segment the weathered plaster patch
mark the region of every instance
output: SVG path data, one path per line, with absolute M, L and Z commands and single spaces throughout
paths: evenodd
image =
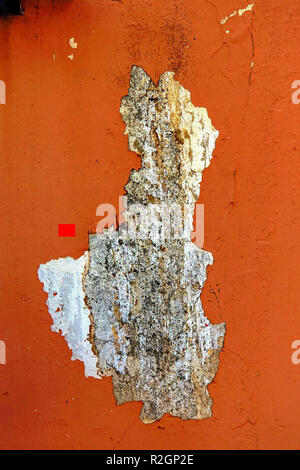
M 126 126 L 130 150 L 141 154 L 141 169 L 132 171 L 126 187 L 127 201 L 124 220 L 117 231 L 111 230 L 89 236 L 89 262 L 86 254 L 78 260 L 69 259 L 52 261 L 40 267 L 39 276 L 49 294 L 47 303 L 54 322 L 54 330 L 61 329 L 76 358 L 85 357 L 88 350 L 88 368 L 94 371 L 94 376 L 103 375 L 112 376 L 115 396 L 118 404 L 130 401 L 143 401 L 143 406 L 140 417 L 145 424 L 160 418 L 166 413 L 186 419 L 201 419 L 211 416 L 211 400 L 207 387 L 216 374 L 225 332 L 225 323 L 212 325 L 204 314 L 200 296 L 206 277 L 206 267 L 214 261 L 212 255 L 190 242 L 190 233 L 193 229 L 194 206 L 199 196 L 202 171 L 209 165 L 218 133 L 212 125 L 205 108 L 195 107 L 191 102 L 190 92 L 174 80 L 174 73 L 167 72 L 161 76 L 157 86 L 141 68 L 133 66 L 128 95 L 122 99 L 120 111 Z M 179 216 L 183 215 L 185 229 L 179 232 L 165 231 L 161 209 L 171 205 L 177 209 L 169 214 L 170 226 L 177 228 Z M 53 292 L 57 292 L 58 300 L 53 299 Z M 56 313 L 56 307 L 63 308 Z M 92 344 L 92 354 L 88 341 Z
M 242 9 L 236 10 L 232 13 L 224 18 L 220 20 L 220 24 L 224 24 L 232 17 L 237 15 L 242 16 L 245 12 L 249 11 L 253 11 L 252 10 L 255 4 L 253 3 L 248 5 L 246 5 L 248 6 Z
M 70 257 L 53 260 L 39 267 L 38 274 L 40 280 L 44 285 L 44 291 L 48 293 L 47 305 L 53 320 L 52 331 L 61 333 L 65 338 L 69 347 L 72 351 L 72 360 L 80 360 L 84 362 L 86 377 L 91 376 L 99 379 L 97 371 L 97 358 L 93 353 L 91 344 L 89 339 L 91 324 L 90 317 L 90 312 L 85 303 L 82 285 L 83 280 L 88 264 L 88 252 L 86 252 L 81 257 L 76 260 Z

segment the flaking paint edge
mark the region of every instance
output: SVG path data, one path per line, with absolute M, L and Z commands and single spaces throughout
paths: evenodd
M 82 285 L 83 280 L 88 264 L 88 252 L 86 251 L 82 256 L 77 259 L 70 257 L 56 259 L 40 265 L 38 272 L 39 279 L 44 285 L 44 291 L 48 293 L 48 298 L 46 302 L 53 321 L 51 328 L 53 332 L 61 333 L 65 338 L 69 347 L 72 351 L 72 360 L 81 360 L 84 364 L 86 377 L 100 378 L 97 368 L 97 358 L 92 349 L 90 338 L 91 323 L 90 312 L 85 302 L 85 296 Z

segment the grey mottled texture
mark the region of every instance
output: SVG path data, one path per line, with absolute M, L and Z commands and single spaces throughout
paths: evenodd
M 207 389 L 217 370 L 219 353 L 223 343 L 225 324 L 211 325 L 204 315 L 200 298 L 200 293 L 206 278 L 206 267 L 213 262 L 212 255 L 190 242 L 186 234 L 180 237 L 162 236 L 161 216 L 158 209 L 164 204 L 176 204 L 177 212 L 185 212 L 184 221 L 191 232 L 194 205 L 198 198 L 202 171 L 210 162 L 217 132 L 212 126 L 204 108 L 196 108 L 192 105 L 189 92 L 173 79 L 173 73 L 168 72 L 161 76 L 158 86 L 154 85 L 149 77 L 141 68 L 132 67 L 129 94 L 122 100 L 121 113 L 126 125 L 130 149 L 142 155 L 141 170 L 132 170 L 129 181 L 126 186 L 128 203 L 125 218 L 128 228 L 136 227 L 135 236 L 121 238 L 125 224 L 117 232 L 89 235 L 90 260 L 84 283 L 86 299 L 93 317 L 93 344 L 98 354 L 98 365 L 101 375 L 113 375 L 114 393 L 118 403 L 135 400 L 144 402 L 140 418 L 146 423 L 152 422 L 168 413 L 186 419 L 199 419 L 211 416 L 211 401 Z M 155 234 L 142 231 L 143 219 L 137 215 L 146 210 L 148 226 L 156 228 Z M 177 217 L 173 213 L 171 222 Z

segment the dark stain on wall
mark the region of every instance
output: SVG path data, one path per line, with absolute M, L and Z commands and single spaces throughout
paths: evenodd
M 0 0 L 0 16 L 19 15 L 25 14 L 23 9 L 20 1 L 18 0 Z

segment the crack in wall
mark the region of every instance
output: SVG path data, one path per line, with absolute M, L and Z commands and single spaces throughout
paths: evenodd
M 211 416 L 212 401 L 206 387 L 213 379 L 217 370 L 225 333 L 225 323 L 212 325 L 204 314 L 200 296 L 206 277 L 206 267 L 214 261 L 212 255 L 189 241 L 193 227 L 194 206 L 199 196 L 202 171 L 209 165 L 218 133 L 212 125 L 205 108 L 199 108 L 192 105 L 190 93 L 174 80 L 174 72 L 164 72 L 156 86 L 142 68 L 132 66 L 128 95 L 122 99 L 120 110 L 128 134 L 129 149 L 141 155 L 141 169 L 132 171 L 126 187 L 127 201 L 124 219 L 118 230 L 106 230 L 101 234 L 89 234 L 89 257 L 86 252 L 78 261 L 71 258 L 54 260 L 40 266 L 38 274 L 45 291 L 49 293 L 47 304 L 54 323 L 51 329 L 62 332 L 73 352 L 73 359 L 84 360 L 86 373 L 95 377 L 112 376 L 115 397 L 118 405 L 130 401 L 143 401 L 140 417 L 144 423 L 150 423 L 160 418 L 166 413 L 185 419 L 203 419 Z M 162 212 L 171 205 L 177 209 L 168 213 L 171 230 L 166 232 Z M 183 222 L 184 230 L 172 231 L 178 224 L 178 216 Z

